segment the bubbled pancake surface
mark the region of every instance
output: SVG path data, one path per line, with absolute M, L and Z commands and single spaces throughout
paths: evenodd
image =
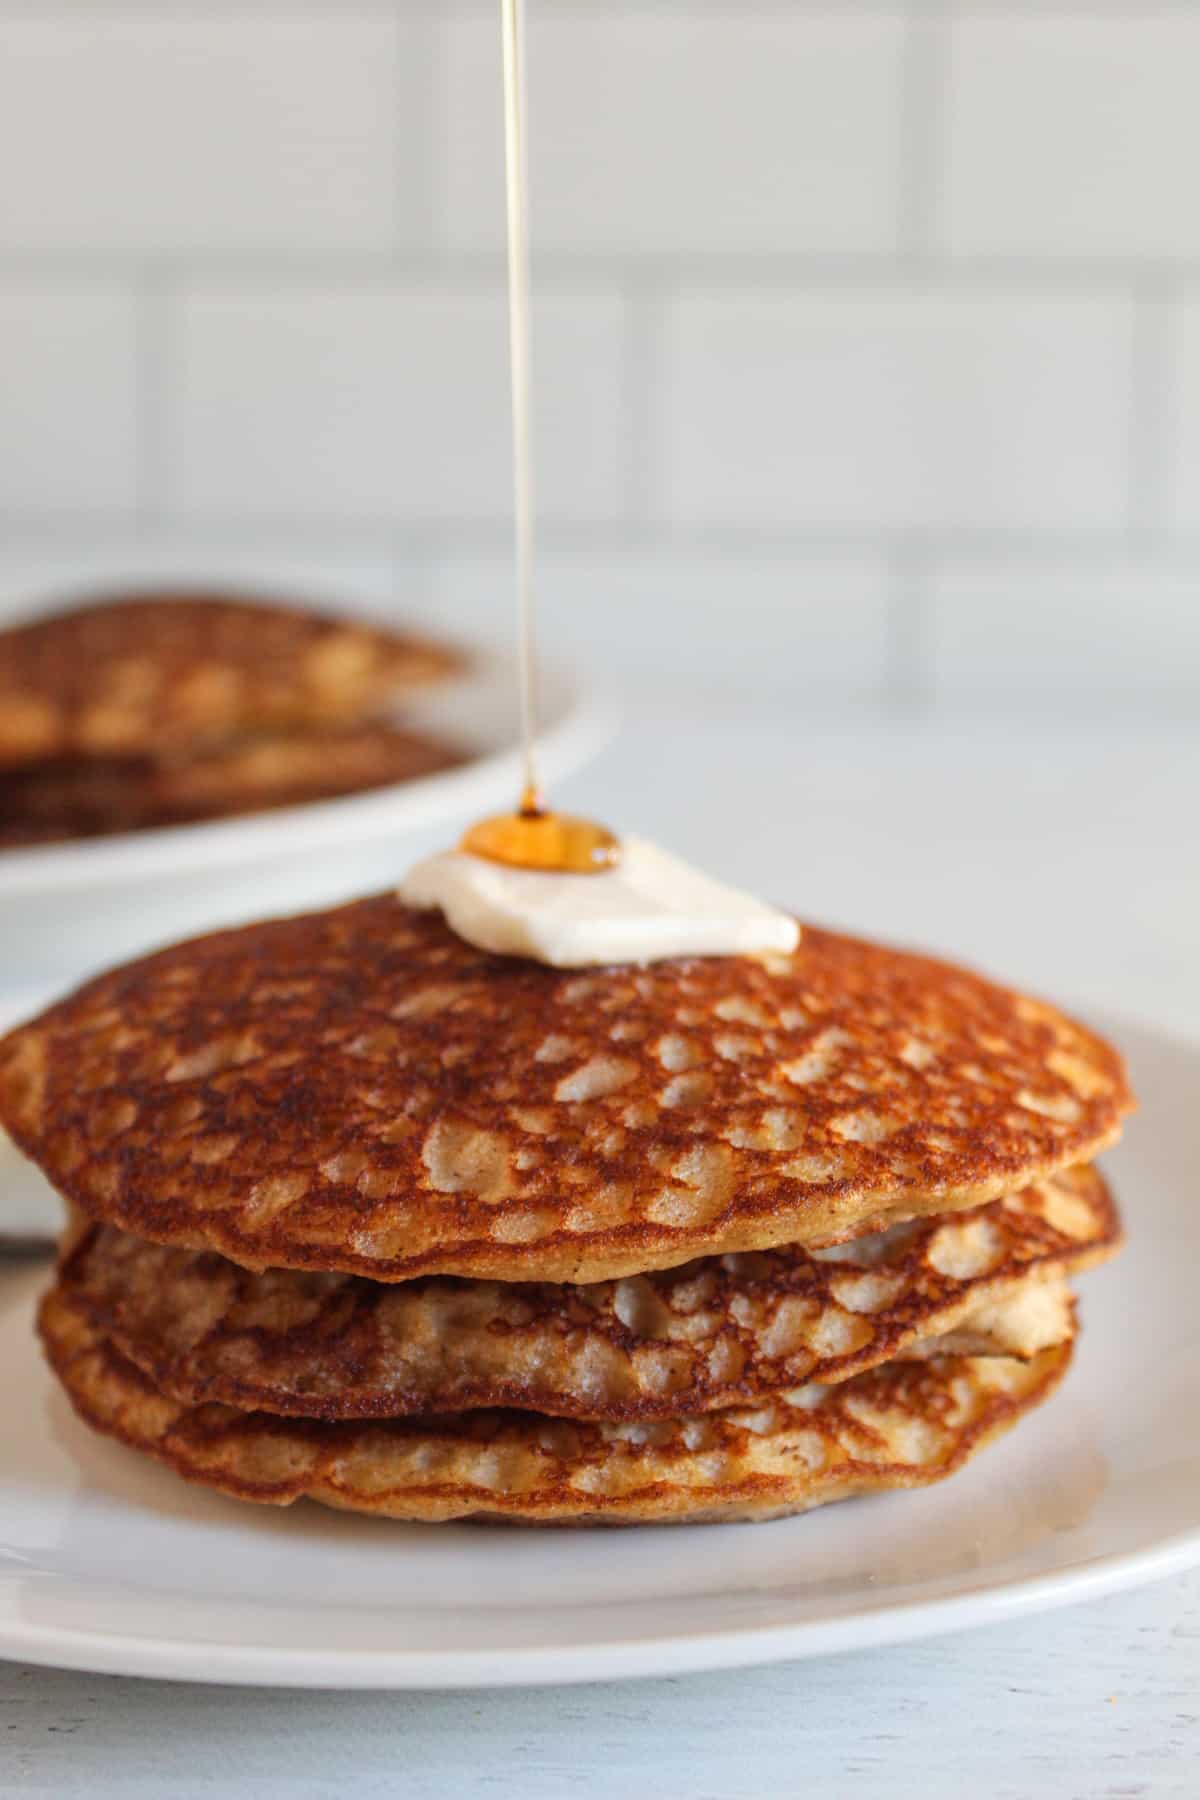
M 830 1388 L 815 1384 L 755 1407 L 655 1423 L 587 1424 L 512 1412 L 480 1412 L 439 1419 L 354 1423 L 301 1421 L 214 1405 L 190 1408 L 166 1397 L 108 1343 L 76 1302 L 56 1286 L 42 1303 L 40 1327 L 47 1354 L 76 1411 L 94 1428 L 162 1460 L 183 1476 L 242 1499 L 285 1505 L 305 1496 L 342 1509 L 416 1521 L 474 1517 L 553 1524 L 668 1522 L 770 1517 L 873 1491 L 926 1485 L 946 1476 L 1050 1394 L 1070 1364 L 1069 1341 L 1032 1359 L 946 1357 L 923 1363 L 896 1362 Z
M 1117 1210 L 1100 1175 L 1084 1168 L 1035 1185 L 1016 1195 L 941 1219 L 919 1220 L 821 1252 L 792 1248 L 700 1260 L 668 1271 L 583 1286 L 429 1278 L 388 1286 L 357 1277 L 288 1270 L 248 1271 L 215 1254 L 157 1246 L 109 1227 L 89 1227 L 65 1257 L 59 1280 L 115 1347 L 170 1398 L 190 1404 L 218 1401 L 243 1409 L 325 1419 L 380 1418 L 502 1407 L 582 1419 L 666 1418 L 731 1406 L 810 1381 L 837 1382 L 892 1358 L 940 1354 L 948 1345 L 974 1353 L 1030 1356 L 1072 1334 L 1067 1276 L 1113 1255 L 1121 1240 Z
M 0 772 L 0 844 L 43 843 L 201 821 L 326 799 L 412 779 L 462 764 L 465 754 L 441 739 L 375 720 L 352 724 L 242 739 L 181 759 L 162 762 L 149 757 L 61 759 Z
M 1055 1010 L 939 962 L 809 928 L 791 956 L 692 959 L 573 972 L 477 951 L 431 913 L 416 913 L 386 894 L 336 909 L 209 935 L 106 973 L 0 1042 L 0 1121 L 64 1196 L 94 1217 L 151 1240 L 214 1250 L 252 1267 L 319 1267 L 394 1281 L 428 1273 L 583 1282 L 673 1265 L 702 1254 L 837 1240 L 911 1216 L 980 1203 L 1086 1159 L 1114 1138 L 1132 1099 L 1118 1053 Z
M 0 768 L 58 757 L 153 754 L 259 729 L 280 729 L 346 720 L 378 706 L 400 689 L 446 674 L 458 665 L 458 656 L 428 639 L 300 609 L 199 592 L 102 600 L 0 632 Z

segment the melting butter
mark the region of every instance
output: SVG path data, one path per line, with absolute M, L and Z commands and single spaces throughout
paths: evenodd
M 528 957 L 555 967 L 648 962 L 672 957 L 751 954 L 795 949 L 801 930 L 794 920 L 748 894 L 717 881 L 646 840 L 625 837 L 619 864 L 601 872 L 584 875 L 523 869 L 506 866 L 460 850 L 437 854 L 415 865 L 399 888 L 399 897 L 414 908 L 441 911 L 452 930 L 477 947 L 500 954 Z

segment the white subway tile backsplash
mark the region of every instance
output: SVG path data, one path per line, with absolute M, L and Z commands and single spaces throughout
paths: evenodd
M 84 284 L 65 289 L 32 281 L 0 282 L 0 510 L 44 512 L 75 508 L 87 513 L 132 511 L 138 499 L 136 302 L 131 294 L 113 286 Z
M 1200 563 L 1081 556 L 1046 560 L 1016 557 L 990 561 L 949 559 L 938 568 L 930 585 L 926 615 L 935 699 L 943 703 L 987 701 L 1016 707 L 1029 695 L 1057 710 L 1089 700 L 1134 700 L 1146 703 L 1194 702 L 1200 691 Z
M 669 310 L 658 400 L 656 501 L 674 521 L 780 528 L 1111 528 L 1125 517 L 1128 483 L 1130 311 L 1120 300 L 1081 295 L 847 290 L 770 295 L 752 292 L 682 296 Z
M 547 554 L 538 560 L 539 632 L 545 651 L 585 669 L 589 678 L 618 692 L 655 689 L 737 694 L 818 707 L 879 698 L 886 684 L 890 605 L 887 569 L 873 555 L 774 555 L 760 551 L 708 553 L 663 550 L 657 553 Z M 512 631 L 513 581 L 511 557 L 449 555 L 433 562 L 428 605 L 450 631 L 507 641 Z
M 605 8 L 556 15 L 548 8 L 535 9 L 528 24 L 532 238 L 538 247 L 589 252 L 889 252 L 896 241 L 904 16 L 899 10 L 854 16 L 793 10 L 717 12 L 673 5 L 660 11 Z M 504 237 L 499 29 L 491 10 L 446 16 L 443 31 L 437 159 L 443 188 L 438 209 L 449 243 L 463 248 L 497 247 Z
M 130 12 L 6 19 L 0 60 L 0 249 L 168 252 L 235 249 L 308 251 L 383 247 L 419 234 L 427 213 L 421 128 L 429 74 L 422 23 L 379 16 L 252 16 L 226 11 L 173 18 Z M 396 180 L 401 156 L 406 179 Z
M 315 518 L 506 521 L 512 509 L 505 302 L 500 288 L 470 289 L 433 281 L 350 288 L 216 287 L 192 291 L 181 299 L 171 322 L 174 382 L 167 405 L 166 482 L 168 505 L 182 514 L 227 516 L 298 514 Z M 540 511 L 548 518 L 589 520 L 619 515 L 624 500 L 626 445 L 625 306 L 604 291 L 542 293 L 536 303 L 536 423 Z
M 939 702 L 1084 704 L 1089 695 L 1199 710 L 1200 559 L 1200 214 L 1188 186 L 1200 153 L 1200 6 L 1113 0 L 854 0 L 846 5 L 720 0 L 531 0 L 529 26 L 539 510 L 544 525 L 539 566 L 546 646 L 619 690 L 672 678 L 713 700 L 740 691 L 809 707 L 928 692 Z M 0 515 L 0 614 L 113 580 L 223 579 L 405 610 L 508 643 L 513 602 L 498 25 L 494 0 L 0 0 Z
M 1171 310 L 1168 323 L 1167 393 L 1163 431 L 1166 453 L 1166 507 L 1169 524 L 1180 531 L 1200 532 L 1200 295 L 1194 295 Z
M 1200 16 L 1183 11 L 1132 8 L 1122 17 L 1054 13 L 1030 19 L 1003 15 L 959 18 L 953 23 L 946 98 L 941 241 L 954 254 L 1186 258 L 1200 255 L 1200 208 L 1196 206 L 1193 173 L 1200 158 L 1200 109 L 1196 102 L 1196 73 L 1200 63 Z

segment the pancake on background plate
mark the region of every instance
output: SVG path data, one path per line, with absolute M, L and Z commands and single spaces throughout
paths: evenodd
M 402 691 L 453 671 L 460 662 L 455 653 L 421 636 L 399 633 L 346 617 L 215 594 L 183 591 L 101 599 L 0 632 L 0 766 L 12 767 L 58 757 L 157 754 L 258 731 L 309 727 L 363 717 Z
M 1091 1158 L 1115 1139 L 1133 1099 L 1117 1052 L 1055 1009 L 938 961 L 806 927 L 795 951 L 568 970 L 475 949 L 430 914 L 389 896 L 214 934 L 110 971 L 0 1041 L 0 1118 L 77 1214 L 40 1324 L 50 1360 L 79 1413 L 94 1426 L 238 1497 L 284 1503 L 302 1497 L 411 1520 L 472 1516 L 561 1523 L 768 1517 L 864 1492 L 936 1481 L 1049 1395 L 1068 1365 L 1076 1327 L 1065 1279 L 1118 1249 L 1121 1225 Z
M 101 600 L 0 631 L 0 847 L 13 848 L 231 816 L 353 793 L 433 773 L 466 760 L 461 749 L 406 726 L 396 708 L 406 697 L 464 668 L 460 652 L 429 637 L 347 617 L 217 593 L 148 593 Z
M 459 766 L 466 760 L 464 751 L 432 735 L 369 719 L 361 723 L 245 738 L 180 759 L 157 761 L 151 757 L 61 759 L 0 772 L 0 843 L 44 843 L 230 817 L 363 792 Z

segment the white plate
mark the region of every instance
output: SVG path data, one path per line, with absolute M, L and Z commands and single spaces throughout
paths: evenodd
M 1035 1611 L 1155 1579 L 1200 1561 L 1200 1320 L 1197 1311 L 1200 1050 L 1119 1025 L 1113 1032 L 1129 1050 L 1145 1107 L 1111 1166 L 1127 1216 L 1131 1244 L 1120 1260 L 1083 1281 L 1085 1331 L 1075 1369 L 1051 1403 L 956 1478 L 925 1492 L 862 1500 L 768 1525 L 553 1533 L 473 1527 L 406 1527 L 300 1506 L 289 1511 L 250 1508 L 195 1488 L 79 1426 L 42 1369 L 29 1332 L 32 1297 L 45 1272 L 11 1271 L 0 1282 L 0 1357 L 9 1398 L 0 1444 L 0 1654 L 56 1666 L 221 1682 L 340 1687 L 462 1687 L 647 1675 L 762 1662 L 904 1640 Z
M 464 743 L 475 755 L 462 767 L 359 795 L 214 822 L 0 853 L 0 987 L 52 990 L 143 949 L 209 928 L 271 913 L 321 905 L 386 884 L 412 860 L 416 840 L 445 835 L 448 824 L 510 805 L 519 791 L 515 667 L 510 657 L 481 652 L 470 674 L 413 697 L 404 707 L 403 718 Z M 594 753 L 613 730 L 614 713 L 565 670 L 548 667 L 539 678 L 541 764 L 548 780 L 558 781 Z

